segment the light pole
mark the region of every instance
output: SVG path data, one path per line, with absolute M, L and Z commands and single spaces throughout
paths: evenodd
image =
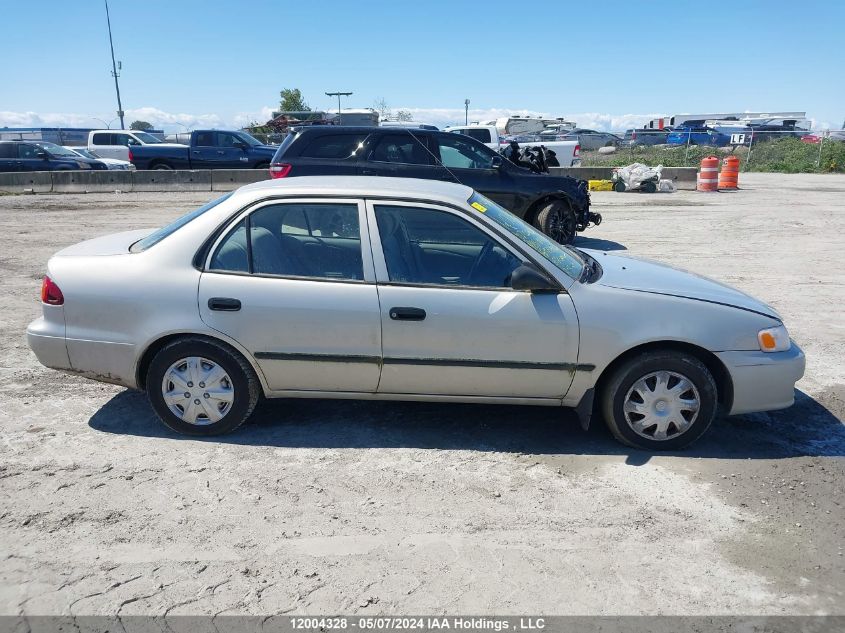
M 337 96 L 338 100 L 338 112 L 339 124 L 343 125 L 342 124 L 341 103 L 341 96 L 349 96 L 353 94 L 353 92 L 326 92 L 325 94 L 328 96 Z
M 471 101 L 467 98 L 464 103 L 465 103 L 465 125 L 468 125 L 468 109 L 470 102 Z
M 104 120 L 97 117 L 90 117 L 91 119 L 99 121 L 103 123 L 106 127 L 106 129 L 110 129 L 110 124 L 116 120 L 118 119 L 113 119 L 109 122 L 108 123 Z
M 118 66 L 115 61 L 113 44 L 108 4 L 108 0 L 104 0 L 106 9 L 109 38 L 112 62 L 113 66 L 112 75 L 114 78 L 118 107 L 117 114 L 120 120 L 121 129 L 125 129 L 124 120 L 124 113 L 122 109 L 118 80 L 119 75 Z

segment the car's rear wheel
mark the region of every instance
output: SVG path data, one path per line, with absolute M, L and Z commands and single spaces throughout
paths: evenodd
M 687 446 L 702 436 L 712 424 L 717 411 L 718 397 L 717 386 L 711 373 L 703 363 L 692 355 L 669 350 L 644 353 L 625 362 L 616 369 L 605 384 L 601 404 L 605 420 L 612 434 L 620 441 L 627 445 L 650 450 L 675 450 Z
M 234 431 L 250 416 L 259 398 L 260 384 L 253 370 L 241 356 L 222 345 L 205 339 L 185 338 L 166 344 L 155 356 L 150 364 L 146 378 L 147 393 L 154 410 L 163 423 L 176 432 L 193 435 L 214 435 Z
M 552 200 L 541 207 L 534 220 L 534 226 L 560 244 L 571 244 L 576 236 L 576 218 L 575 213 L 567 202 L 562 200 Z
M 150 168 L 153 170 L 173 170 L 173 169 L 169 164 L 165 163 L 156 163 Z

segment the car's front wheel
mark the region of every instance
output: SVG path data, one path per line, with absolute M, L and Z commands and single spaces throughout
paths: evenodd
M 576 235 L 576 227 L 577 223 L 575 213 L 567 202 L 563 200 L 552 200 L 539 209 L 534 222 L 534 226 L 560 244 L 570 244 L 574 242 Z
M 163 423 L 176 432 L 192 435 L 214 435 L 234 431 L 250 416 L 259 398 L 260 385 L 254 371 L 243 357 L 220 344 L 200 338 L 185 338 L 166 344 L 155 356 L 150 364 L 146 378 L 147 393 L 154 410 Z
M 643 353 L 622 363 L 609 378 L 604 387 L 601 404 L 606 423 L 616 439 L 630 446 L 651 450 L 675 450 L 687 446 L 702 436 L 710 426 L 716 416 L 718 401 L 717 385 L 708 368 L 693 355 L 668 350 Z

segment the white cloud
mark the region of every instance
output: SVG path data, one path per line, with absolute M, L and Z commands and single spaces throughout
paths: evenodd
M 254 121 L 264 122 L 269 120 L 273 107 L 266 106 L 254 111 L 243 111 L 227 117 L 216 114 L 171 113 L 154 107 L 146 107 L 126 110 L 126 125 L 137 119 L 148 121 L 158 128 L 171 131 L 205 127 L 242 127 Z M 511 115 L 554 117 L 562 116 L 582 127 L 606 131 L 623 131 L 628 128 L 639 127 L 651 119 L 667 115 L 658 113 L 638 114 L 613 114 L 592 112 L 572 113 L 553 113 L 526 109 L 504 108 L 474 109 L 470 108 L 469 121 L 488 121 Z M 0 111 L 0 127 L 102 127 L 105 120 L 114 127 L 117 122 L 112 114 L 87 115 L 72 113 L 49 113 Z M 406 110 L 411 113 L 415 121 L 444 127 L 451 124 L 462 124 L 464 120 L 464 110 L 460 108 L 431 108 L 397 107 L 393 111 Z M 813 129 L 838 129 L 839 124 L 810 118 Z

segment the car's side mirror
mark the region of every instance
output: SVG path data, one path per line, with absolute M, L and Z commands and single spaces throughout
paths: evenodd
M 559 287 L 533 264 L 526 262 L 521 265 L 514 270 L 511 275 L 511 286 L 514 290 L 534 292 L 559 292 Z
M 504 161 L 502 157 L 497 155 L 497 156 L 492 157 L 491 162 L 491 169 L 500 169 L 503 167 Z
M 48 155 L 46 151 L 41 150 L 36 152 L 36 157 L 43 159 L 47 159 Z

